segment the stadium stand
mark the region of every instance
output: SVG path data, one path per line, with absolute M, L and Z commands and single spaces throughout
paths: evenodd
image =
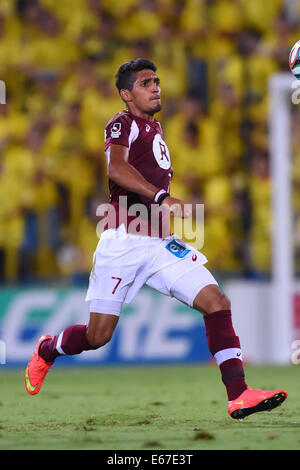
M 270 271 L 270 187 L 267 133 L 268 101 L 267 85 L 269 76 L 276 71 L 286 70 L 288 53 L 292 44 L 299 39 L 299 19 L 290 18 L 282 0 L 145 0 L 123 0 L 119 2 L 91 0 L 76 0 L 61 2 L 54 0 L 2 0 L 0 6 L 0 77 L 7 85 L 7 105 L 0 105 L 0 280 L 30 282 L 59 276 L 75 283 L 85 281 L 91 267 L 93 251 L 97 242 L 96 228 L 96 206 L 107 199 L 105 160 L 103 150 L 103 135 L 105 124 L 122 106 L 114 85 L 114 76 L 120 63 L 142 56 L 149 57 L 157 64 L 163 91 L 164 108 L 158 117 L 162 122 L 175 169 L 172 195 L 205 203 L 205 243 L 203 251 L 207 254 L 211 270 L 248 276 L 259 276 Z

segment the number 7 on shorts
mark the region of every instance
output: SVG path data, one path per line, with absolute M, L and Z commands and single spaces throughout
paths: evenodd
M 112 289 L 112 294 L 115 294 L 116 290 L 118 287 L 122 279 L 123 278 L 117 277 L 113 277 L 111 278 L 117 280 L 117 282 L 113 290 Z

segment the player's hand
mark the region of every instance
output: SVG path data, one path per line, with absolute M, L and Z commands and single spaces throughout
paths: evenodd
M 169 196 L 163 200 L 162 206 L 167 207 L 170 212 L 170 213 L 176 217 L 185 218 L 191 217 L 192 213 L 192 209 L 191 204 L 189 204 L 179 199 Z

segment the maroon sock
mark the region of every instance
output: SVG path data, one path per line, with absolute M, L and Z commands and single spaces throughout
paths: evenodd
M 52 339 L 48 339 L 42 342 L 39 348 L 39 355 L 47 362 L 53 362 L 58 356 L 63 355 L 74 355 L 79 354 L 83 351 L 92 349 L 86 338 L 86 325 L 73 325 L 68 327 L 59 335 L 54 336 Z
M 240 347 L 240 343 L 239 339 L 236 335 L 232 323 L 231 314 L 231 310 L 222 310 L 204 316 L 208 346 L 211 353 L 215 358 L 220 369 L 222 377 L 222 380 L 227 390 L 228 400 L 235 400 L 247 387 L 245 380 L 242 358 L 242 353 Z

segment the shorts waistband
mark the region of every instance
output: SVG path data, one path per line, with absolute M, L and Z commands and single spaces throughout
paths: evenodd
M 126 230 L 124 224 L 122 224 L 116 228 L 110 228 L 103 231 L 101 235 L 100 240 L 107 239 L 116 239 L 120 238 L 124 239 L 129 238 L 142 240 L 158 239 L 162 240 L 161 238 L 157 237 L 151 237 L 147 235 L 137 235 L 129 233 Z

